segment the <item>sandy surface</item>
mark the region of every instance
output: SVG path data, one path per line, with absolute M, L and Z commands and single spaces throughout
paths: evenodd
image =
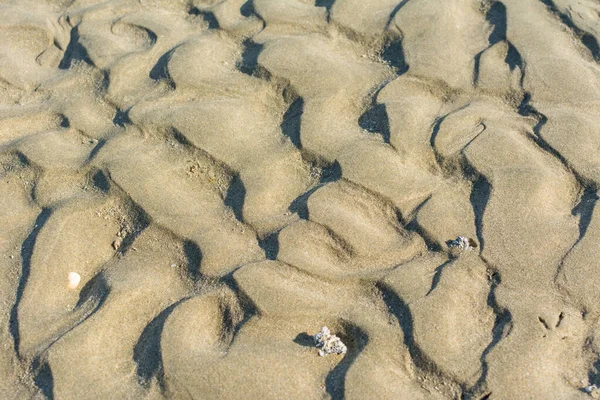
M 600 216 L 595 211 L 600 181 L 600 3 L 596 0 L 93 0 L 3 1 L 0 7 L 0 399 L 163 399 L 584 399 L 600 396 L 583 389 L 600 381 Z M 347 354 L 319 357 L 310 337 L 326 325 L 348 346 Z M 447 247 L 458 235 L 474 239 L 478 248 L 466 252 Z M 78 288 L 67 287 L 70 271 L 82 276 Z

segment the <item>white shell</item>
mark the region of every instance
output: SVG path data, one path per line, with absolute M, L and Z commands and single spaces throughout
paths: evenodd
M 78 287 L 81 280 L 81 276 L 78 273 L 74 272 L 69 272 L 68 277 L 68 288 L 71 289 L 75 289 Z

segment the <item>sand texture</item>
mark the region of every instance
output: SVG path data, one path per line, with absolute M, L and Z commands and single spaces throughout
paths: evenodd
M 600 214 L 595 210 L 600 193 L 600 1 L 585 0 L 0 0 L 0 399 L 445 399 L 484 400 L 600 398 L 590 387 L 600 384 Z M 347 345 L 347 353 L 319 357 L 311 337 L 325 325 Z M 473 239 L 478 247 L 466 251 L 448 245 L 459 236 Z M 76 287 L 69 287 L 68 274 L 82 279 Z

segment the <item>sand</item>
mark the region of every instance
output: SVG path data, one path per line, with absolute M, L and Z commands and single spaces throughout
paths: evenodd
M 600 397 L 590 386 L 600 382 L 600 219 L 595 210 L 600 191 L 600 3 L 590 0 L 0 0 L 0 399 L 498 399 L 583 399 Z M 325 325 L 347 345 L 347 354 L 320 357 L 311 337 Z M 475 240 L 476 249 L 461 251 L 448 245 L 460 235 Z M 72 271 L 82 278 L 77 288 L 68 287 Z

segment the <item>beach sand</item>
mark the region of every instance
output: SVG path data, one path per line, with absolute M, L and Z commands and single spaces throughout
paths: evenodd
M 600 2 L 589 0 L 1 0 L 0 13 L 0 399 L 496 399 L 585 399 L 600 396 L 591 385 L 600 385 L 600 215 L 595 211 L 600 187 Z M 347 345 L 347 354 L 320 357 L 311 337 L 325 325 Z M 472 239 L 478 247 L 468 250 L 448 247 L 459 235 Z M 68 287 L 72 271 L 82 280 Z

